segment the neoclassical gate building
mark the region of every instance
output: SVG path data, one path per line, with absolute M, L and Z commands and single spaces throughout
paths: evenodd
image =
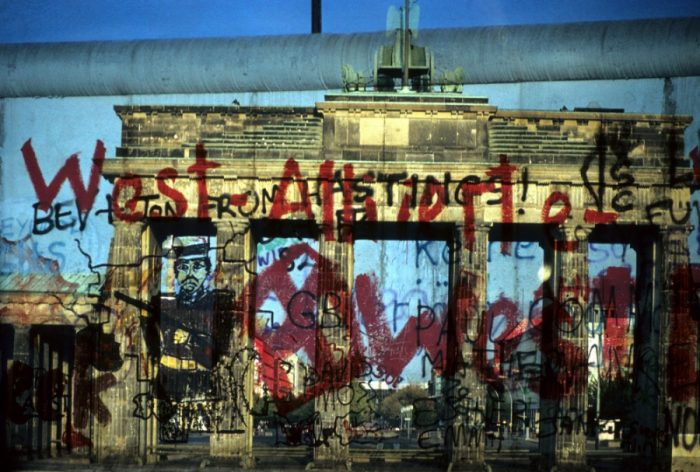
M 96 460 L 153 460 L 186 451 L 179 428 L 197 415 L 209 439 L 195 450 L 212 458 L 238 458 L 248 468 L 275 455 L 301 456 L 316 468 L 358 466 L 369 460 L 439 460 L 452 470 L 484 467 L 486 442 L 499 431 L 489 390 L 506 377 L 518 376 L 539 398 L 536 415 L 523 415 L 539 443 L 538 464 L 547 471 L 554 466 L 585 470 L 588 423 L 589 326 L 605 317 L 605 311 L 591 309 L 588 262 L 589 243 L 625 243 L 636 251 L 630 384 L 632 408 L 625 427 L 628 455 L 644 462 L 655 461 L 665 470 L 691 470 L 699 464 L 697 310 L 688 257 L 691 173 L 683 151 L 683 131 L 690 121 L 687 117 L 631 114 L 605 108 L 556 111 L 501 110 L 482 99 L 450 94 L 358 93 L 328 95 L 325 101 L 306 108 L 116 106 L 122 125 L 122 145 L 102 171 L 114 183 L 111 217 L 115 230 L 101 299 L 92 316 L 103 333 L 113 334 L 122 358 L 115 388 L 94 390 L 111 414 L 109 423 L 92 417 L 92 454 Z M 444 312 L 417 309 L 403 330 L 385 331 L 370 317 L 372 285 L 382 280 L 356 276 L 354 268 L 364 253 L 360 241 L 439 241 L 446 267 Z M 496 241 L 499 253 L 509 255 L 519 241 L 535 242 L 543 254 L 539 303 L 519 320 L 537 343 L 537 354 L 525 363 L 511 350 L 509 369 L 494 369 L 494 351 L 505 352 L 506 343 L 490 342 L 486 327 L 488 271 L 504 269 L 488 264 L 489 243 Z M 431 357 L 432 378 L 424 396 L 403 403 L 400 431 L 379 417 L 379 406 L 389 392 L 402 390 L 401 371 L 391 359 L 406 356 L 408 346 Z M 187 288 L 189 274 L 199 270 L 210 289 L 208 305 L 198 308 L 169 304 L 175 291 Z M 420 436 L 410 444 L 394 437 L 401 438 L 408 421 Z M 394 262 L 380 273 L 410 271 L 410 267 Z M 272 292 L 280 309 L 264 304 Z M 512 393 L 509 428 L 515 430 Z M 261 251 L 272 248 L 273 263 Z M 373 411 L 363 418 L 360 409 Z

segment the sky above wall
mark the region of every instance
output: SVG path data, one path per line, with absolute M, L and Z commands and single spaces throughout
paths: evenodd
M 310 32 L 311 0 L 48 0 L 0 0 L 0 43 L 80 41 L 101 40 L 252 36 L 257 35 L 305 34 Z M 420 27 L 424 29 L 519 24 L 560 23 L 568 22 L 700 16 L 700 2 L 696 0 L 596 0 L 574 1 L 546 0 L 423 0 L 418 2 L 420 9 Z M 323 33 L 347 33 L 385 30 L 386 14 L 389 7 L 403 5 L 402 0 L 324 0 L 322 4 Z

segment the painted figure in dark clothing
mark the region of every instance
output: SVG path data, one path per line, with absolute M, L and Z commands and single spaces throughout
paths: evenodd
M 213 293 L 210 286 L 211 274 L 211 261 L 209 257 L 209 245 L 206 238 L 182 238 L 173 245 L 176 253 L 175 268 L 176 295 L 174 299 L 165 297 L 161 302 L 161 316 L 162 344 L 159 375 L 161 386 L 170 399 L 178 401 L 186 398 L 193 399 L 204 395 L 208 392 L 213 350 L 212 323 Z

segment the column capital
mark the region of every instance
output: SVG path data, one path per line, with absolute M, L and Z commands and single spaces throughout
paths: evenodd
M 317 222 L 316 224 L 318 229 L 320 240 L 331 242 L 350 243 L 354 240 L 354 226 L 351 224 L 341 222 L 337 224 L 322 222 L 321 223 Z
M 458 233 L 463 232 L 465 228 L 473 230 L 475 232 L 482 233 L 486 233 L 490 232 L 493 227 L 493 223 L 484 221 L 476 221 L 470 225 L 465 225 L 464 223 L 460 222 L 455 225 L 455 229 Z
M 594 225 L 588 224 L 579 224 L 575 225 L 559 225 L 553 228 L 551 232 L 554 240 L 562 242 L 587 242 L 594 228 Z
M 666 225 L 659 226 L 659 232 L 663 235 L 685 235 L 686 237 L 693 231 L 693 226 L 688 224 L 672 224 Z
M 539 241 L 539 245 L 546 250 L 548 247 L 552 248 L 556 251 L 573 252 L 587 251 L 590 234 L 592 233 L 594 226 L 586 224 L 580 224 L 578 225 L 560 225 L 550 227 L 545 234 L 549 238 L 546 240 Z
M 110 249 L 109 263 L 121 268 L 123 272 L 125 265 L 137 265 L 142 262 L 141 255 L 142 248 L 141 239 L 144 230 L 146 226 L 143 221 L 130 222 L 122 221 L 117 222 L 115 219 L 114 224 L 114 233 Z
M 336 238 L 335 231 L 336 229 L 334 224 L 325 222 L 316 222 L 316 226 L 318 230 L 319 235 L 319 239 L 326 241 L 329 239 L 328 236 L 333 234 Z
M 689 225 L 670 225 L 665 227 L 660 228 L 660 241 L 664 255 L 664 262 L 670 267 L 680 264 L 688 264 L 690 255 L 689 250 L 689 237 L 692 227 Z
M 126 221 L 118 219 L 114 219 L 112 223 L 116 235 L 116 232 L 120 232 L 120 234 L 141 234 L 145 228 L 146 224 L 144 220 L 132 221 Z
M 455 225 L 455 239 L 462 248 L 468 252 L 472 252 L 478 248 L 485 251 L 487 250 L 489 235 L 493 224 L 480 220 L 470 224 L 459 224 Z M 482 245 L 486 243 L 486 247 Z

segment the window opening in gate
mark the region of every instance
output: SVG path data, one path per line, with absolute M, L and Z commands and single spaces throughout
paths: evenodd
M 255 367 L 252 412 L 254 427 L 253 445 L 258 448 L 263 447 L 313 446 L 314 405 L 312 372 L 315 361 L 317 327 L 316 322 L 319 248 L 317 240 L 307 237 L 295 236 L 291 237 L 260 237 L 256 244 L 255 315 L 253 333 L 255 356 Z
M 653 405 L 644 405 L 645 394 L 633 398 L 633 352 L 636 314 L 637 253 L 629 244 L 590 243 L 588 247 L 589 279 L 589 291 L 587 320 L 589 373 L 588 378 L 588 438 L 595 441 L 595 448 L 625 448 L 629 450 L 633 440 L 630 433 L 634 409 L 652 409 L 656 412 L 655 397 Z
M 358 239 L 354 246 L 354 301 L 352 350 L 356 352 L 361 363 L 360 375 L 353 380 L 353 396 L 350 406 L 350 446 L 355 456 L 382 448 L 385 454 L 407 449 L 442 450 L 444 443 L 443 371 L 446 361 L 448 306 L 450 283 L 450 250 L 448 242 L 442 240 Z
M 505 243 L 498 241 L 489 243 L 487 291 L 487 310 L 484 316 L 483 327 L 479 335 L 483 339 L 478 344 L 483 351 L 484 361 L 479 364 L 485 371 L 481 374 L 487 385 L 487 405 L 486 426 L 487 448 L 498 448 L 504 440 L 522 438 L 524 447 L 533 451 L 537 449 L 537 428 L 539 416 L 539 390 L 541 355 L 539 334 L 542 315 L 543 285 L 548 277 L 548 269 L 544 263 L 544 250 L 539 243 L 532 241 L 516 241 Z M 503 252 L 504 244 L 509 244 L 508 249 Z
M 210 383 L 214 349 L 214 343 L 212 334 L 214 289 L 213 284 L 215 261 L 216 237 L 198 235 L 178 236 L 172 234 L 165 237 L 162 247 L 160 336 L 161 348 L 157 381 L 159 397 L 158 408 L 160 442 L 208 442 L 210 429 L 210 409 L 211 398 Z

